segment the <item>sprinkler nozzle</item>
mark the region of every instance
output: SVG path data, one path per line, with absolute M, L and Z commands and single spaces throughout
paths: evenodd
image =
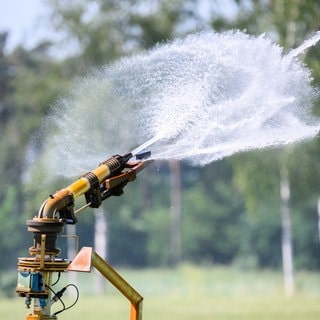
M 142 151 L 144 152 L 140 152 L 135 155 L 136 159 L 139 160 L 145 160 L 151 157 L 151 151 Z

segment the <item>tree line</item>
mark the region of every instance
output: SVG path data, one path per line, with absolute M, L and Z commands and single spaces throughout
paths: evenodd
M 319 269 L 320 265 L 317 205 L 320 187 L 319 142 L 317 138 L 312 141 L 286 148 L 250 152 L 232 156 L 201 168 L 192 167 L 185 163 L 169 162 L 157 162 L 143 171 L 133 185 L 129 184 L 121 201 L 117 198 L 111 199 L 104 206 L 108 229 L 108 260 L 113 264 L 139 267 L 176 265 L 182 261 L 201 263 L 235 264 L 243 268 L 271 267 L 279 268 L 283 265 L 281 247 L 284 235 L 282 209 L 286 206 L 290 211 L 291 227 L 290 231 L 295 268 Z M 88 70 L 110 62 L 120 57 L 140 52 L 162 42 L 202 29 L 212 29 L 219 31 L 238 28 L 254 35 L 268 33 L 284 48 L 294 48 L 319 28 L 320 5 L 313 1 L 229 1 L 233 12 L 225 14 L 223 1 L 213 1 L 204 14 L 199 1 L 184 0 L 135 1 L 131 0 L 121 1 L 76 1 L 49 0 L 48 5 L 48 20 L 55 31 L 65 36 L 62 43 L 42 41 L 32 49 L 25 49 L 22 44 L 9 53 L 6 49 L 7 40 L 10 34 L 2 32 L 0 38 L 0 167 L 2 182 L 0 186 L 0 237 L 3 257 L 0 269 L 14 268 L 16 257 L 27 254 L 26 239 L 32 238 L 26 231 L 25 221 L 35 215 L 44 198 L 42 187 L 28 182 L 26 175 L 26 154 L 31 137 L 39 128 L 58 96 L 67 90 L 73 78 L 85 74 Z M 82 245 L 94 245 L 94 214 L 89 212 L 82 216 L 76 228 Z M 309 49 L 303 60 L 312 71 L 313 85 L 319 87 L 320 77 L 319 46 Z M 71 55 L 57 59 L 52 54 L 53 50 L 71 43 L 77 48 Z M 285 203 L 280 192 L 285 182 L 290 194 Z M 314 107 L 315 116 L 319 114 L 320 107 L 318 102 Z M 56 188 L 64 187 L 57 182 Z

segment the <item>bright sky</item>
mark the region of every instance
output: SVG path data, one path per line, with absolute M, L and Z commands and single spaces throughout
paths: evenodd
M 7 47 L 9 50 L 22 43 L 28 46 L 32 46 L 41 36 L 44 32 L 43 31 L 44 22 L 42 13 L 44 9 L 43 2 L 42 0 L 0 0 L 0 32 L 9 31 L 9 35 Z
M 0 32 L 7 31 L 9 32 L 9 36 L 7 40 L 6 50 L 9 51 L 16 47 L 17 45 L 22 44 L 28 48 L 32 48 L 36 43 L 45 38 L 45 34 L 50 37 L 55 37 L 56 35 L 49 31 L 48 24 L 45 19 L 49 16 L 45 12 L 46 8 L 43 0 L 0 0 Z M 218 2 L 214 2 L 215 9 L 222 12 L 222 14 L 230 15 L 230 12 L 234 12 L 234 6 L 232 6 L 233 1 L 227 0 L 219 0 Z M 210 0 L 202 0 L 202 9 L 208 8 Z M 68 52 L 76 49 L 68 48 Z M 58 54 L 64 55 L 63 51 Z

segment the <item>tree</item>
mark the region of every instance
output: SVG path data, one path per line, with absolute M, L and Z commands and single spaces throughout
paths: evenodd
M 259 33 L 268 31 L 274 35 L 279 43 L 287 49 L 292 48 L 303 41 L 307 35 L 317 30 L 317 16 L 320 9 L 319 4 L 312 1 L 301 2 L 299 1 L 287 1 L 272 1 L 268 2 L 260 1 L 252 1 L 250 7 L 254 9 L 251 13 L 246 10 L 240 12 L 239 26 L 245 25 L 249 31 L 255 29 L 255 33 Z M 283 261 L 284 279 L 285 289 L 288 296 L 292 295 L 294 286 L 293 273 L 293 259 L 291 219 L 290 200 L 290 189 L 296 187 L 290 182 L 289 167 L 296 173 L 300 168 L 301 159 L 290 153 L 290 159 L 287 157 L 280 157 L 280 162 L 278 162 L 279 170 L 281 204 L 280 209 L 282 221 L 282 239 Z M 255 186 L 265 184 L 266 176 L 260 171 L 250 177 L 255 177 L 249 182 Z M 252 198 L 257 198 L 257 195 L 253 196 L 249 193 L 257 194 L 254 186 L 250 191 L 246 190 L 247 197 Z M 238 3 L 240 7 L 244 2 L 240 1 Z M 244 171 L 242 167 L 237 169 Z M 319 78 L 320 74 L 315 76 Z M 270 163 L 275 161 L 271 159 Z M 296 163 L 294 159 L 298 160 Z
M 318 4 L 311 1 L 299 2 L 279 1 L 235 1 L 234 16 L 221 19 L 221 2 L 210 1 L 212 11 L 208 11 L 205 20 L 198 9 L 199 1 L 166 0 L 149 2 L 128 0 L 124 1 L 80 0 L 65 1 L 59 0 L 49 0 L 49 5 L 56 30 L 66 36 L 67 41 L 75 50 L 69 52 L 69 56 L 61 61 L 55 60 L 50 56 L 51 43 L 43 43 L 31 50 L 18 48 L 8 56 L 3 54 L 0 60 L 1 71 L 0 78 L 5 84 L 0 89 L 1 104 L 0 108 L 2 136 L 7 136 L 0 142 L 0 169 L 8 183 L 0 188 L 1 205 L 0 209 L 3 226 L 12 231 L 16 228 L 14 220 L 21 217 L 20 212 L 24 211 L 29 219 L 43 199 L 42 192 L 35 181 L 21 189 L 25 163 L 23 154 L 31 134 L 37 130 L 56 96 L 67 90 L 70 78 L 126 55 L 134 54 L 180 35 L 212 26 L 219 30 L 239 27 L 253 34 L 268 32 L 283 45 L 294 46 L 301 42 L 317 25 Z M 229 263 L 235 261 L 243 266 L 249 256 L 251 265 L 279 267 L 281 259 L 280 249 L 281 229 L 278 217 L 271 214 L 280 210 L 280 181 L 281 155 L 279 151 L 272 150 L 239 155 L 202 168 L 193 168 L 181 163 L 182 213 L 181 250 L 182 258 L 193 261 L 216 261 L 220 263 Z M 108 201 L 109 221 L 111 242 L 110 255 L 111 262 L 140 266 L 170 263 L 169 237 L 170 213 L 169 171 L 167 164 L 158 164 L 152 171 L 142 173 L 143 177 L 137 180 L 134 189 L 129 185 L 123 202 L 116 199 Z M 315 242 L 311 235 L 315 202 L 320 181 L 317 161 L 320 145 L 316 142 L 295 148 L 286 164 L 290 186 L 291 203 L 295 250 L 300 267 L 316 268 L 320 265 Z M 79 224 L 79 233 L 86 244 L 93 244 L 93 218 L 90 211 Z M 306 56 L 306 61 L 315 72 L 315 84 L 320 84 L 318 49 L 313 47 Z M 3 244 L 9 239 L 10 230 L 2 235 Z M 36 150 L 40 149 L 42 145 L 35 145 Z M 7 214 L 13 219 L 5 220 Z M 277 244 L 280 250 L 273 250 Z M 10 243 L 17 245 L 16 239 Z M 314 113 L 320 113 L 317 107 Z
M 243 235 L 248 233 L 246 226 L 243 222 L 245 212 L 241 194 L 232 184 L 233 171 L 230 165 L 227 161 L 219 161 L 212 165 L 207 166 L 201 169 L 188 166 L 183 166 L 182 174 L 183 192 L 182 231 L 182 252 L 184 260 L 190 261 L 198 263 L 205 262 L 209 263 L 230 264 L 244 254 L 244 239 Z
M 20 252 L 21 239 L 25 229 L 25 219 L 33 216 L 35 211 L 34 197 L 28 197 L 24 184 L 26 164 L 25 149 L 43 117 L 46 113 L 52 101 L 63 86 L 59 63 L 50 61 L 45 50 L 45 44 L 28 51 L 21 47 L 17 47 L 12 53 L 5 54 L 4 50 L 7 36 L 2 34 L 0 50 L 0 75 L 1 79 L 0 100 L 0 133 L 3 138 L 0 142 L 0 170 L 2 177 L 2 183 L 0 189 L 0 200 L 1 232 L 4 257 L 2 268 L 8 268 L 16 264 L 16 254 L 13 249 L 18 247 Z
M 100 66 L 117 58 L 139 52 L 144 49 L 148 49 L 158 43 L 167 41 L 175 36 L 187 32 L 187 30 L 179 31 L 179 26 L 189 24 L 191 20 L 196 21 L 200 24 L 200 20 L 195 9 L 198 5 L 198 1 L 169 0 L 153 1 L 148 2 L 141 0 L 137 1 L 131 0 L 120 1 L 108 0 L 109 1 L 97 0 L 86 1 L 82 0 L 74 0 L 67 3 L 62 0 L 49 0 L 48 5 L 51 13 L 51 21 L 56 31 L 65 34 L 66 43 L 71 43 L 73 47 L 77 48 L 75 55 L 78 57 L 78 70 L 86 71 L 93 66 Z
M 0 34 L 0 125 L 0 133 L 2 138 L 0 141 L 0 169 L 2 181 L 0 188 L 0 201 L 1 237 L 2 248 L 5 259 L 2 260 L 2 267 L 7 268 L 11 265 L 11 261 L 13 254 L 13 250 L 21 239 L 20 228 L 16 229 L 22 209 L 22 193 L 21 186 L 17 185 L 16 182 L 21 172 L 21 163 L 19 158 L 17 158 L 17 148 L 21 148 L 19 137 L 19 129 L 16 117 L 17 111 L 14 107 L 12 96 L 14 91 L 13 82 L 16 74 L 16 70 L 5 53 L 6 40 L 8 35 L 5 33 Z
M 170 173 L 170 183 L 171 205 L 171 216 L 170 237 L 170 241 L 171 265 L 176 266 L 181 262 L 181 175 L 180 162 L 173 160 L 169 161 Z

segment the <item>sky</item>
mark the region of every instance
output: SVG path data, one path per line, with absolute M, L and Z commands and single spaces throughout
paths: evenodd
M 42 0 L 0 0 L 0 32 L 6 31 L 10 32 L 6 49 L 10 50 L 19 44 L 23 44 L 27 47 L 32 47 L 44 32 L 44 22 L 43 17 L 44 7 Z
M 9 32 L 9 36 L 7 40 L 6 51 L 10 51 L 20 44 L 29 49 L 46 37 L 46 35 L 51 38 L 57 35 L 49 31 L 49 25 L 46 20 L 49 15 L 45 13 L 46 8 L 43 0 L 0 0 L 0 32 L 7 31 Z M 222 10 L 224 15 L 230 15 L 230 12 L 234 12 L 234 7 L 232 7 L 233 0 L 221 0 L 215 3 L 217 7 L 216 10 Z M 211 0 L 202 0 L 202 11 L 206 11 Z M 63 56 L 65 54 L 63 50 L 59 50 L 59 54 Z M 74 49 L 68 48 L 69 52 Z

